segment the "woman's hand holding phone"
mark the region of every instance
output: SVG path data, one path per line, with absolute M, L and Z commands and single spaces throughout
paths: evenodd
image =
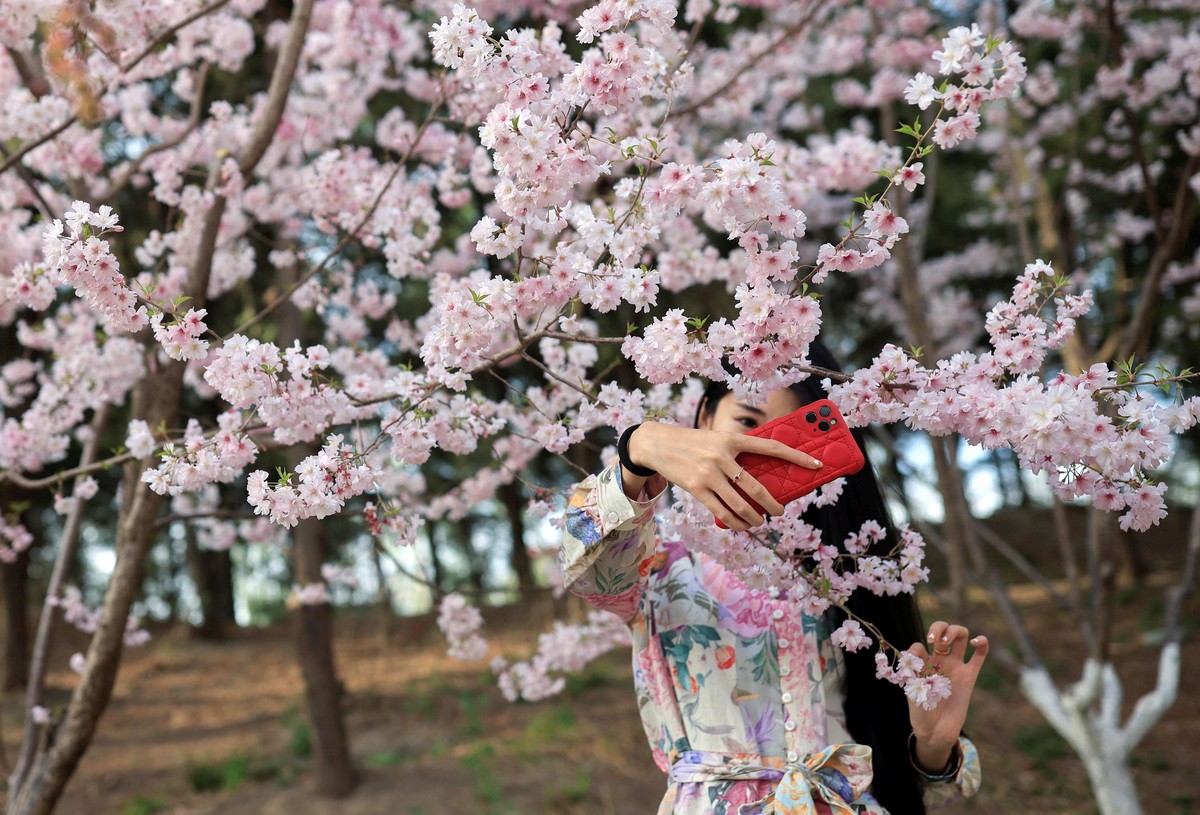
M 747 454 L 778 459 L 806 470 L 818 470 L 824 465 L 813 456 L 777 440 L 756 436 L 648 422 L 639 426 L 629 439 L 629 456 L 634 464 L 650 468 L 696 497 L 725 526 L 742 532 L 766 521 L 761 510 L 773 515 L 783 512 L 783 507 L 758 480 L 738 463 L 738 455 Z M 636 497 L 646 480 L 623 470 L 626 493 Z M 758 504 L 756 509 L 747 498 Z
M 827 399 L 819 399 L 791 413 L 748 431 L 747 435 L 777 441 L 791 449 L 800 450 L 820 458 L 826 465 L 818 471 L 797 467 L 784 457 L 763 456 L 750 451 L 738 456 L 737 462 L 757 483 L 766 488 L 775 502 L 785 504 L 837 478 L 858 472 L 865 464 L 865 457 L 835 404 Z M 716 520 L 717 526 L 726 526 L 718 514 Z

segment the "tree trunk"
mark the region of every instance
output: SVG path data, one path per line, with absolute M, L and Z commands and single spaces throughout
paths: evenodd
M 48 726 L 26 729 L 19 760 L 9 782 L 5 815 L 50 815 L 94 735 L 95 729 L 110 700 L 123 649 L 126 620 L 142 578 L 142 564 L 154 538 L 156 518 L 161 498 L 139 479 L 144 462 L 131 462 L 124 468 L 123 493 L 125 500 L 118 515 L 115 539 L 116 563 L 86 657 L 86 668 L 61 719 Z M 263 104 L 248 140 L 237 157 L 243 176 L 251 176 L 279 126 L 299 61 L 312 11 L 313 0 L 296 1 Z M 145 420 L 150 427 L 172 426 L 181 398 L 184 365 L 176 363 L 160 363 L 134 388 L 130 415 Z M 213 258 L 226 199 L 217 194 L 201 222 L 197 250 L 190 268 L 185 292 L 191 295 L 190 306 L 199 309 L 205 305 Z M 214 165 L 210 170 L 207 189 L 214 190 L 220 177 Z M 42 624 L 48 633 L 51 615 L 44 610 L 38 637 L 43 640 Z M 45 665 L 31 668 L 30 687 L 40 682 L 39 673 Z
M 1083 758 L 1084 762 L 1101 815 L 1140 815 L 1142 810 L 1135 782 L 1127 760 L 1103 751 L 1103 746 L 1097 746 L 1097 754 Z
M 332 641 L 332 609 L 328 601 L 310 605 L 299 604 L 292 613 L 297 655 L 304 682 L 307 713 L 313 739 L 315 770 L 315 793 L 336 798 L 349 795 L 359 783 L 352 762 L 341 707 L 343 688 L 337 674 Z M 295 582 L 301 586 L 325 582 L 320 570 L 327 556 L 322 520 L 310 518 L 300 521 L 293 532 L 293 574 Z M 293 302 L 288 301 L 279 308 L 279 342 L 282 347 L 305 343 L 302 315 Z M 292 446 L 287 452 L 288 466 L 293 473 L 304 457 L 316 451 L 310 443 Z M 292 266 L 280 270 L 279 283 L 284 291 L 297 281 L 297 268 Z
M 24 687 L 28 680 L 28 668 L 30 655 L 29 644 L 28 594 L 30 550 L 21 551 L 13 563 L 0 563 L 0 584 L 3 588 L 4 638 L 4 671 L 0 690 L 11 691 Z
M 473 542 L 473 535 L 477 520 L 468 515 L 458 520 L 452 527 L 457 534 L 455 540 L 468 564 L 470 584 L 478 595 L 482 596 L 484 588 L 486 565 L 485 557 L 476 551 Z
M 435 533 L 438 529 L 445 530 L 445 525 L 432 520 L 423 525 L 427 533 L 433 576 L 433 582 L 438 591 L 443 590 L 446 577 L 444 567 L 438 555 L 438 537 Z
M 500 497 L 506 509 L 510 525 L 512 543 L 511 554 L 511 566 L 517 578 L 519 591 L 524 595 L 534 588 L 531 559 L 525 544 L 524 505 L 517 483 L 513 482 L 502 486 L 499 491 Z
M 332 644 L 332 607 L 326 602 L 310 605 L 298 605 L 293 614 L 297 653 L 305 685 L 305 697 L 309 720 L 313 733 L 315 772 L 315 791 L 323 796 L 344 797 L 353 791 L 358 782 L 352 763 L 341 711 L 343 689 L 337 675 Z M 305 585 L 322 581 L 320 570 L 326 556 L 322 522 L 315 519 L 305 519 L 298 524 L 293 533 L 294 572 L 297 583 Z
M 227 639 L 229 630 L 235 622 L 232 565 L 232 559 L 229 551 L 215 551 L 202 549 L 197 545 L 195 531 L 189 526 L 186 540 L 189 571 L 201 605 L 202 622 L 192 630 L 197 639 L 209 641 L 222 641 Z
M 52 733 L 46 741 L 35 733 L 36 747 L 27 730 L 20 758 L 10 781 L 5 815 L 50 815 L 95 734 L 96 727 L 110 700 L 123 650 L 126 621 L 142 579 L 142 564 L 154 538 L 155 522 L 161 498 L 140 481 L 141 468 L 137 461 L 126 467 L 123 485 L 129 498 L 118 515 L 115 543 L 117 559 L 101 610 L 101 617 L 86 654 L 86 668 L 61 719 L 51 726 Z M 172 422 L 179 402 L 184 366 L 170 363 L 149 374 L 133 392 L 133 415 L 142 417 L 152 426 Z

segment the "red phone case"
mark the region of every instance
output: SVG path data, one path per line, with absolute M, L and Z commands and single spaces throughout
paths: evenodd
M 748 431 L 746 435 L 764 437 L 780 441 L 795 449 L 808 453 L 822 462 L 824 466 L 815 470 L 802 467 L 780 458 L 752 453 L 743 453 L 737 456 L 736 462 L 762 484 L 780 503 L 785 504 L 840 477 L 858 472 L 865 464 L 865 459 L 836 405 L 826 398 L 811 403 L 790 414 Z M 735 484 L 735 488 L 758 512 L 763 513 L 762 507 Z M 721 520 L 716 519 L 717 526 L 728 528 Z

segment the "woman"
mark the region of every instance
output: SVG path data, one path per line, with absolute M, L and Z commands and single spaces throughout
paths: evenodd
M 781 443 L 742 434 L 825 395 L 808 382 L 771 392 L 763 406 L 740 404 L 717 382 L 704 394 L 693 429 L 647 422 L 625 436 L 624 459 L 581 483 L 570 503 L 561 557 L 571 590 L 596 606 L 616 612 L 631 628 L 636 686 L 643 723 L 656 762 L 669 778 L 659 814 L 726 815 L 837 813 L 908 814 L 978 790 L 980 774 L 975 748 L 961 733 L 973 686 L 988 649 L 987 638 L 970 636 L 964 627 L 935 621 L 920 644 L 920 621 L 911 595 L 881 598 L 858 591 L 850 602 L 851 611 L 874 624 L 889 641 L 927 659 L 951 680 L 953 693 L 931 712 L 908 704 L 898 687 L 875 677 L 873 653 L 846 654 L 829 643 L 829 632 L 840 623 L 836 612 L 817 619 L 744 584 L 705 554 L 688 552 L 686 541 L 661 541 L 656 532 L 652 512 L 669 482 L 684 488 L 733 529 L 745 531 L 765 521 L 734 489 L 733 481 L 772 515 L 784 510 L 734 459 L 741 451 L 773 455 L 816 470 L 820 462 Z M 829 543 L 838 544 L 868 518 L 888 525 L 879 488 L 869 467 L 849 478 L 838 504 L 805 515 Z M 827 351 L 815 343 L 809 354 L 814 364 L 835 367 Z M 878 548 L 884 553 L 893 547 L 891 527 Z M 968 640 L 975 652 L 966 660 Z

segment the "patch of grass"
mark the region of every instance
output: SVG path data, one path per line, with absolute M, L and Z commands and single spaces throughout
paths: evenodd
M 298 758 L 307 758 L 311 756 L 312 752 L 312 742 L 311 729 L 307 721 L 293 721 L 291 728 L 291 732 L 290 747 L 292 755 Z
M 611 684 L 613 680 L 612 672 L 609 666 L 603 662 L 592 662 L 582 672 L 569 675 L 564 686 L 564 695 L 570 697 L 579 695 L 591 689 Z
M 1052 762 L 1070 755 L 1070 747 L 1048 723 L 1037 723 L 1020 728 L 1014 736 L 1015 745 L 1021 753 L 1032 761 L 1036 769 L 1045 774 L 1050 774 Z
M 221 763 L 204 760 L 189 759 L 185 766 L 185 773 L 190 787 L 196 792 L 208 792 L 219 791 L 222 787 L 224 775 Z
M 464 720 L 459 729 L 460 735 L 466 739 L 473 739 L 480 738 L 484 735 L 485 729 L 482 712 L 487 699 L 482 694 L 474 690 L 464 689 L 458 692 L 457 697 L 459 705 Z
M 149 797 L 145 796 L 139 796 L 128 802 L 118 811 L 118 815 L 154 815 L 165 810 L 167 805 L 163 798 L 156 796 Z
M 268 758 L 256 759 L 246 753 L 238 752 L 222 760 L 216 760 L 189 758 L 185 764 L 185 773 L 191 788 L 197 792 L 235 791 L 248 781 L 255 782 L 274 780 L 284 786 L 295 777 L 294 769 L 281 760 Z
M 406 712 L 414 713 L 427 721 L 435 721 L 438 717 L 438 706 L 431 692 L 427 689 L 421 689 L 412 695 L 405 697 L 402 703 L 402 709 Z
M 591 790 L 592 774 L 589 769 L 583 768 L 572 778 L 552 784 L 545 791 L 545 802 L 548 809 L 555 809 L 569 805 L 584 803 L 588 798 Z
M 500 781 L 492 765 L 496 752 L 489 744 L 480 744 L 460 760 L 461 764 L 471 779 L 473 792 L 477 802 L 489 808 L 501 803 L 503 798 Z
M 410 760 L 413 756 L 389 750 L 384 750 L 372 754 L 366 757 L 363 762 L 364 766 L 371 768 L 376 768 L 401 764 Z
M 1154 750 L 1144 750 L 1143 752 L 1136 754 L 1130 756 L 1129 761 L 1131 767 L 1144 769 L 1153 772 L 1163 772 L 1168 770 L 1172 767 L 1169 761 L 1160 751 Z

